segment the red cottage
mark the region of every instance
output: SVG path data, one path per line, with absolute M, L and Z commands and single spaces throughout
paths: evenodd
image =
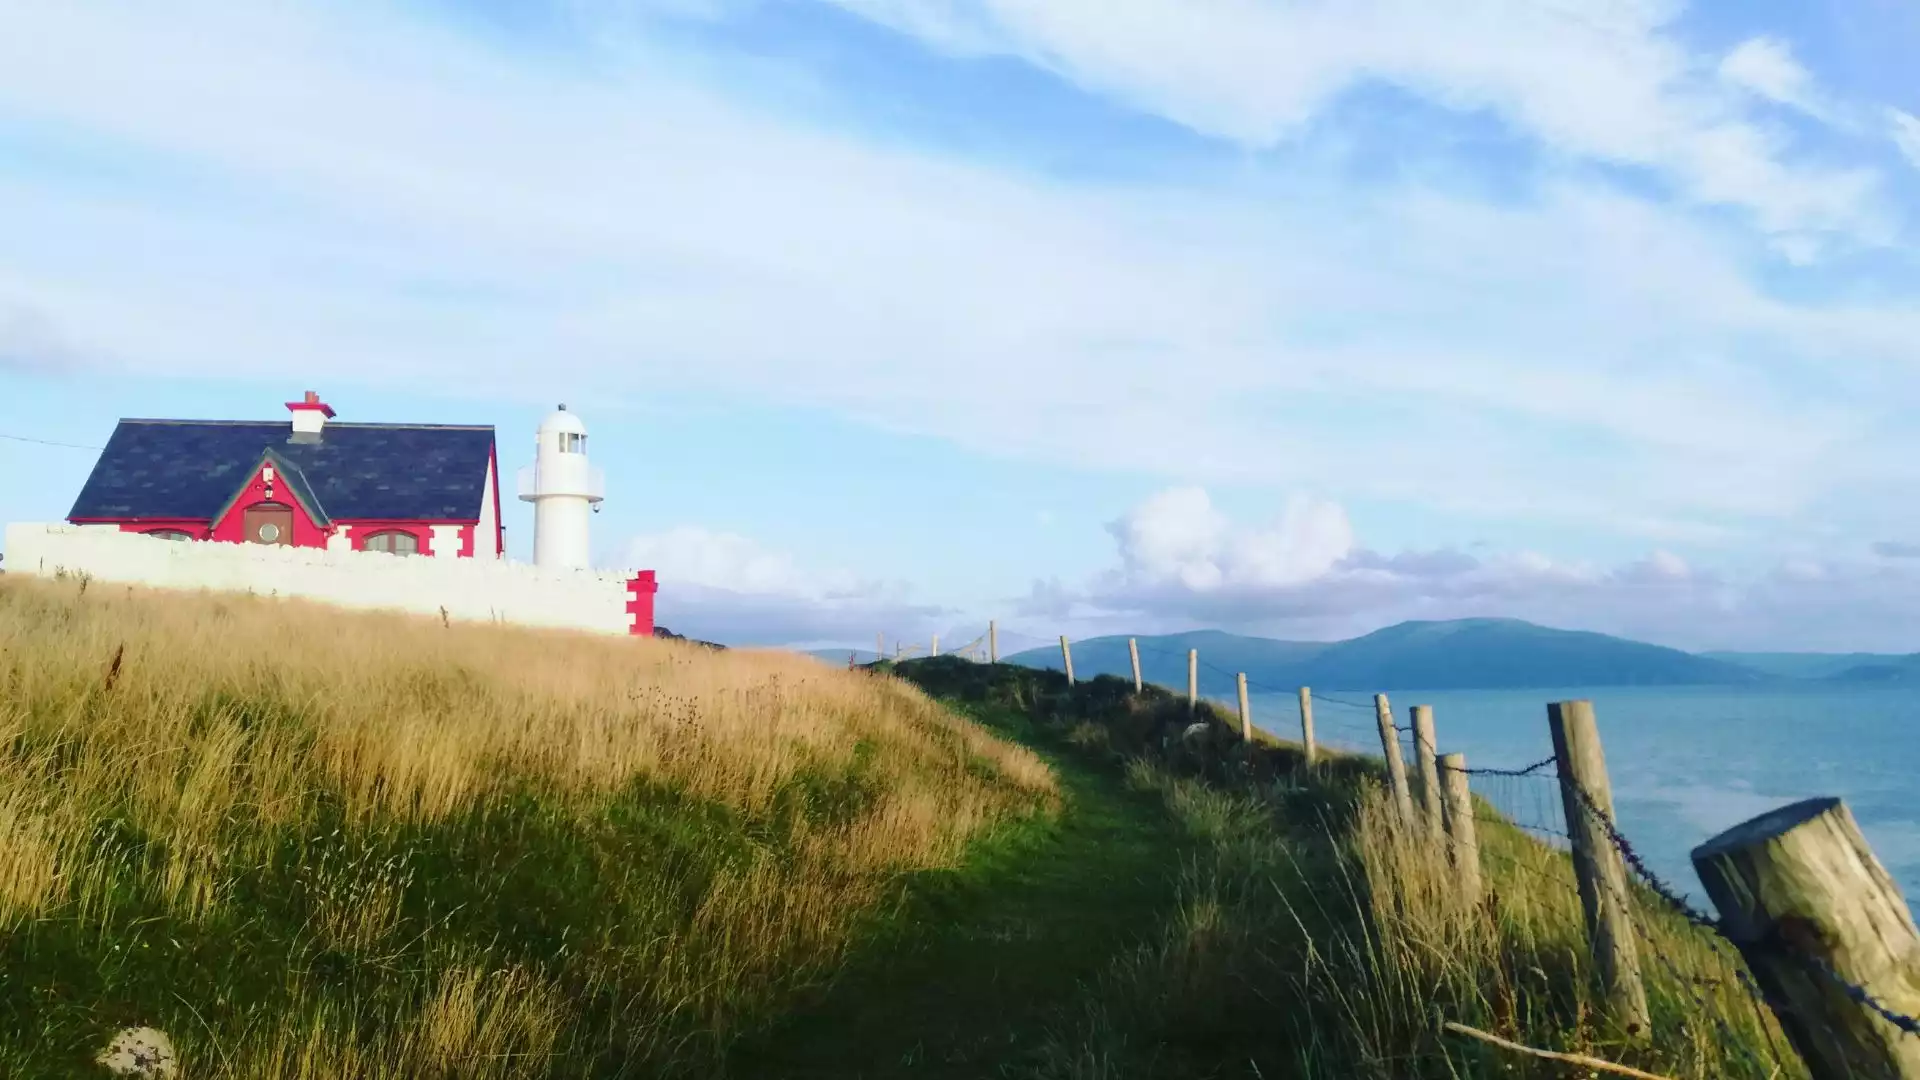
M 500 558 L 505 554 L 493 426 L 333 423 L 334 411 L 309 390 L 302 401 L 290 402 L 291 422 L 121 419 L 67 518 L 79 525 L 108 525 L 174 540 L 244 542 L 452 557 Z

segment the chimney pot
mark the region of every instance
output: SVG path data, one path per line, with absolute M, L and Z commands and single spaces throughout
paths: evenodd
M 316 392 L 312 390 L 308 390 L 304 392 L 304 401 L 308 404 L 317 404 L 319 400 Z

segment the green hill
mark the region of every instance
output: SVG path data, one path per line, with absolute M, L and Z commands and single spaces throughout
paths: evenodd
M 1822 653 L 1709 651 L 1698 654 L 1704 657 L 1749 668 L 1773 676 L 1798 679 L 1829 679 L 1846 677 L 1850 669 L 1895 665 L 1913 659 L 1909 656 L 1860 652 L 1844 653 Z
M 1187 649 L 1199 649 L 1201 692 L 1210 696 L 1232 692 L 1234 672 L 1245 672 L 1251 682 L 1274 690 L 1306 685 L 1329 690 L 1476 689 L 1638 685 L 1737 685 L 1764 681 L 1771 676 L 1749 667 L 1669 648 L 1591 632 L 1554 629 L 1512 619 L 1487 618 L 1434 622 L 1406 622 L 1346 641 L 1322 643 L 1271 640 L 1207 631 L 1138 638 L 1144 680 L 1165 685 L 1185 685 Z M 1130 673 L 1125 637 L 1103 637 L 1072 643 L 1076 676 Z M 1057 670 L 1063 665 L 1058 648 L 1029 650 L 1008 658 L 1010 662 Z

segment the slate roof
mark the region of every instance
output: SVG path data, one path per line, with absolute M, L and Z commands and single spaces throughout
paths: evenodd
M 181 518 L 210 520 L 223 509 L 270 449 L 287 469 L 289 487 L 327 519 L 436 520 L 477 520 L 494 442 L 493 426 L 417 425 L 328 422 L 317 441 L 294 442 L 290 422 L 198 421 L 122 419 L 117 426 L 68 516 L 73 519 Z

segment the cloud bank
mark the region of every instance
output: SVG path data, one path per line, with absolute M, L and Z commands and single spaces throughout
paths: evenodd
M 1180 488 L 1157 493 L 1109 524 L 1118 563 L 1077 586 L 1038 582 L 1017 608 L 1029 625 L 1073 625 L 1078 633 L 1155 631 L 1208 627 L 1283 638 L 1327 640 L 1352 636 L 1403 620 L 1496 616 L 1522 618 L 1557 627 L 1603 631 L 1690 649 L 1920 650 L 1920 635 L 1903 625 L 1897 613 L 1920 603 L 1920 570 L 1904 563 L 1920 546 L 1896 543 L 1876 544 L 1872 555 L 1788 560 L 1741 581 L 1695 567 L 1670 551 L 1658 550 L 1613 567 L 1563 561 L 1526 550 L 1480 556 L 1453 549 L 1380 553 L 1361 545 L 1342 508 L 1330 502 L 1296 497 L 1269 524 L 1237 524 L 1216 511 L 1204 489 Z
M 867 580 L 845 571 L 802 569 L 790 556 L 769 550 L 746 536 L 691 527 L 681 527 L 632 539 L 624 550 L 629 565 L 657 570 L 661 587 L 656 599 L 656 622 L 684 636 L 736 645 L 793 645 L 807 648 L 863 641 L 870 650 L 875 633 L 888 633 L 891 640 L 923 641 L 954 613 L 945 607 L 912 601 L 909 588 L 902 583 Z

